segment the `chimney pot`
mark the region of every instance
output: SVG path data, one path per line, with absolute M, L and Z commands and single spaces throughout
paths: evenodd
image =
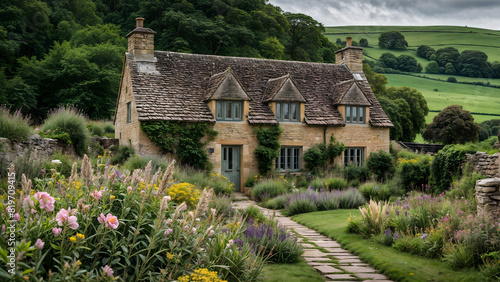
M 140 17 L 138 18 L 136 18 L 136 27 L 141 28 L 143 27 L 144 21 L 145 19 Z
M 346 37 L 346 47 L 352 46 L 352 37 Z

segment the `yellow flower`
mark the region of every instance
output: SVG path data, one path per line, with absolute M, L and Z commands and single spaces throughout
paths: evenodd
M 410 275 L 414 275 L 414 273 L 410 273 Z
M 76 237 L 72 236 L 69 238 L 71 242 L 76 242 Z
M 110 199 L 113 200 L 116 198 L 113 194 L 111 197 L 110 195 Z
M 85 237 L 86 236 L 80 233 L 77 233 L 76 236 L 77 238 L 83 240 Z
M 168 259 L 170 260 L 174 258 L 176 256 L 168 252 L 167 253 L 167 254 L 166 254 Z

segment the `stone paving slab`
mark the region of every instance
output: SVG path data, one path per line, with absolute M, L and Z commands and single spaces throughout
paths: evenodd
M 342 273 L 343 271 L 339 269 L 326 265 L 323 265 L 319 266 L 314 266 L 314 268 L 320 272 L 320 273 L 324 275 L 324 274 L 337 273 Z
M 331 261 L 331 259 L 326 257 L 305 257 L 304 259 L 309 262 L 320 261 L 329 261 L 327 262 Z
M 354 266 L 340 266 L 341 268 L 347 272 L 354 273 L 377 273 L 377 270 L 373 269 L 372 267 Z
M 388 280 L 388 279 L 385 275 L 376 273 L 377 274 L 371 274 L 373 273 L 368 274 L 360 273 L 355 275 L 359 278 L 365 279 L 382 280 Z
M 309 243 L 301 243 L 302 247 L 306 249 L 310 249 L 315 248 L 317 247 Z
M 341 253 L 350 254 L 349 251 L 345 250 L 341 248 L 330 248 L 326 247 L 325 249 L 330 252 Z M 314 241 L 311 243 L 315 243 Z
M 360 259 L 356 258 L 353 258 L 349 259 L 340 259 L 338 260 L 339 264 L 347 264 L 358 263 L 362 263 L 362 261 Z
M 336 242 L 330 240 L 328 241 L 314 241 L 313 243 L 320 247 L 327 248 L 341 248 L 340 244 L 339 244 Z
M 328 278 L 328 279 L 337 280 L 342 279 L 351 280 L 355 280 L 356 278 L 351 276 L 348 274 L 329 274 L 324 276 Z
M 324 253 L 319 250 L 313 249 L 306 249 L 304 252 L 303 256 L 306 257 L 325 257 L 332 254 L 326 253 Z

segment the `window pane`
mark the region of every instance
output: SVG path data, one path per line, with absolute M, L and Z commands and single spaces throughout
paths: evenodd
M 235 102 L 234 105 L 234 119 L 239 119 L 237 120 L 241 119 L 241 112 L 240 110 L 241 106 L 241 102 Z
M 297 116 L 298 117 L 297 105 L 298 104 L 294 103 L 292 104 L 291 105 L 291 120 L 297 121 L 298 120 Z
M 351 122 L 351 107 L 347 106 L 346 107 L 346 123 Z
M 223 160 L 226 161 L 227 161 L 227 148 L 223 148 Z
M 221 101 L 217 101 L 216 104 L 216 119 L 223 119 L 223 102 Z
M 357 107 L 352 107 L 352 122 L 357 122 Z
M 228 150 L 228 169 L 232 169 L 233 167 L 233 154 L 232 149 L 234 148 L 227 148 Z
M 232 119 L 232 104 L 234 103 L 230 102 L 225 102 L 225 110 L 226 108 L 225 115 L 225 119 Z
M 287 161 L 286 168 L 289 169 L 291 168 L 292 158 L 292 148 L 288 148 L 287 151 Z
M 131 123 L 131 102 L 127 103 L 127 115 L 126 119 L 127 117 L 126 123 Z
M 280 169 L 284 170 L 285 169 L 286 155 L 286 151 L 283 147 L 280 151 Z
M 358 111 L 359 115 L 358 113 L 359 121 L 360 123 L 364 123 L 364 107 L 358 107 Z
M 286 103 L 282 105 L 284 106 L 283 109 L 284 107 L 283 112 L 283 120 L 288 120 L 290 119 L 289 114 L 289 105 L 290 104 Z
M 300 161 L 300 149 L 296 148 L 294 150 L 294 158 L 293 169 L 299 169 Z
M 281 103 L 277 103 L 276 106 L 276 115 L 278 120 L 282 120 L 282 116 L 281 109 L 282 111 Z

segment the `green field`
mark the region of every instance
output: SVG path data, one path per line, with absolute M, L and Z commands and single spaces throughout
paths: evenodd
M 461 51 L 466 50 L 479 50 L 487 53 L 489 62 L 500 61 L 500 31 L 476 28 L 453 26 L 342 26 L 340 27 L 326 27 L 326 36 L 334 43 L 338 37 L 344 40 L 348 35 L 358 42 L 362 38 L 367 38 L 370 47 L 364 49 L 365 59 L 371 58 L 378 59 L 384 52 L 390 52 L 397 56 L 404 54 L 414 56 L 424 68 L 430 61 L 416 56 L 416 49 L 421 45 L 429 45 L 436 49 L 451 46 Z M 439 111 L 450 105 L 456 104 L 461 105 L 466 110 L 477 113 L 500 114 L 500 89 L 486 87 L 445 82 L 450 75 L 430 74 L 424 72 L 416 74 L 445 81 L 438 81 L 406 75 L 390 74 L 385 74 L 388 79 L 388 86 L 406 86 L 414 88 L 421 92 L 426 99 L 430 110 Z M 398 31 L 402 33 L 409 45 L 408 49 L 403 51 L 382 49 L 378 49 L 378 38 L 381 32 Z M 500 79 L 465 77 L 454 75 L 458 82 L 482 82 L 500 86 Z M 490 119 L 498 119 L 500 116 L 484 115 L 473 115 L 477 124 Z M 426 119 L 428 124 L 432 121 L 437 112 L 430 112 Z

